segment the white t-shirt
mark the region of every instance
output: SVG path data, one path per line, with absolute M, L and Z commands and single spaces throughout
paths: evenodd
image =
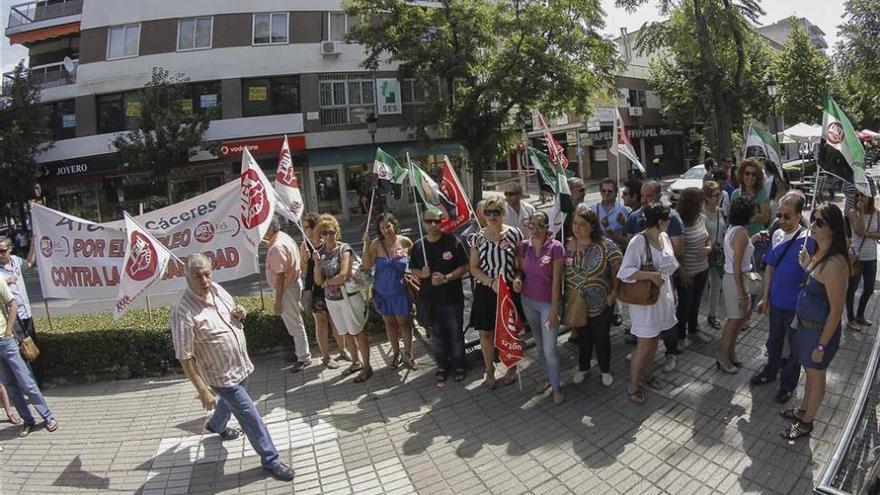
M 528 220 L 537 210 L 530 204 L 521 201 L 520 203 L 519 212 L 516 212 L 509 203 L 505 203 L 505 209 L 504 224 L 517 228 L 522 232 L 529 232 L 528 225 Z

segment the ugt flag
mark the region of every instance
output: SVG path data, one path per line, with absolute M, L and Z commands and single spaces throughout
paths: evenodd
M 299 222 L 302 216 L 304 209 L 304 205 L 301 193 L 295 173 L 288 141 L 286 134 L 282 146 L 279 156 L 274 190 L 279 204 L 279 212 L 293 222 Z
M 549 156 L 552 164 L 556 167 L 562 169 L 567 169 L 569 165 L 569 162 L 565 154 L 565 150 L 554 137 L 546 123 L 543 115 L 539 114 L 539 119 L 544 135 L 544 140 L 547 147 Z
M 441 190 L 443 194 L 454 206 L 456 215 L 443 216 L 440 226 L 441 231 L 445 233 L 450 233 L 469 222 L 471 208 L 468 199 L 448 158 L 444 156 L 444 162 L 442 166 L 442 179 Z
M 126 230 L 126 245 L 116 299 L 113 308 L 113 319 L 119 319 L 127 312 L 134 300 L 156 281 L 161 279 L 167 270 L 169 261 L 177 262 L 181 261 L 175 256 L 160 242 L 151 235 L 125 211 L 124 218 Z
M 637 168 L 644 175 L 645 169 L 641 163 L 629 138 L 626 134 L 625 126 L 619 111 L 617 108 L 613 128 L 612 145 L 607 152 L 618 157 L 618 153 L 630 160 L 633 166 Z
M 456 204 L 451 201 L 442 191 L 439 185 L 426 173 L 420 169 L 416 163 L 410 160 L 409 162 L 410 172 L 410 180 L 413 188 L 417 191 L 419 196 L 425 204 L 426 208 L 440 213 L 442 218 L 443 216 L 453 219 L 458 219 L 458 212 Z
M 241 213 L 240 217 L 241 229 L 248 246 L 256 256 L 258 248 L 269 227 L 274 211 L 276 198 L 270 183 L 246 147 L 243 151 L 240 192 L 240 201 Z
M 823 138 L 828 145 L 837 150 L 845 161 L 845 165 L 833 160 L 827 160 L 822 164 L 823 169 L 851 183 L 861 192 L 866 195 L 871 195 L 864 169 L 865 152 L 856 132 L 848 118 L 828 93 L 825 98 L 823 116 Z
M 498 285 L 494 345 L 498 352 L 499 359 L 509 368 L 515 365 L 525 357 L 522 343 L 519 337 L 523 326 L 509 289 L 503 277 L 500 277 Z
M 550 220 L 550 230 L 555 235 L 562 227 L 565 221 L 566 215 L 573 212 L 575 206 L 572 200 L 567 176 L 562 169 L 557 168 L 552 165 L 550 156 L 532 147 L 527 147 L 527 153 L 531 164 L 540 175 L 542 181 L 550 186 L 556 198 L 554 205 L 548 213 L 548 217 Z
M 378 188 L 380 194 L 387 194 L 391 192 L 394 184 L 402 184 L 407 176 L 407 170 L 399 164 L 395 158 L 381 149 L 377 147 L 374 163 L 373 172 L 378 176 Z
M 744 157 L 758 157 L 763 158 L 777 166 L 782 165 L 780 148 L 775 137 L 760 127 L 750 123 L 746 137 Z

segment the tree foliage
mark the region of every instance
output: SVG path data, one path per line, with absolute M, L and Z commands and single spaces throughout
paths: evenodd
M 637 47 L 642 54 L 660 50 L 663 55 L 653 59 L 650 83 L 664 101 L 663 116 L 685 129 L 701 121 L 710 124 L 703 130 L 716 156 L 728 154 L 732 147 L 734 133 L 740 129 L 747 118 L 765 116 L 770 106 L 765 86 L 769 58 L 766 45 L 755 32 L 752 25 L 763 12 L 757 0 L 659 0 L 659 13 L 665 20 L 645 24 L 640 31 Z M 649 0 L 617 0 L 617 5 L 633 11 L 643 7 Z
M 842 98 L 842 104 L 857 126 L 875 129 L 880 127 L 880 62 L 880 3 L 876 0 L 847 0 L 845 4 L 844 22 L 839 28 L 840 41 L 837 46 L 835 57 L 840 76 L 838 95 Z
M 52 137 L 49 127 L 49 110 L 41 104 L 39 87 L 28 76 L 24 63 L 20 62 L 14 70 L 12 79 L 0 100 L 0 182 L 3 186 L 0 190 L 1 202 L 24 202 L 32 197 L 35 183 L 40 176 L 41 166 L 34 160 L 38 152 L 50 146 Z
M 426 137 L 431 130 L 437 130 L 462 144 L 474 169 L 474 193 L 479 195 L 482 169 L 498 157 L 512 127 L 517 127 L 526 110 L 535 108 L 554 114 L 572 111 L 589 116 L 591 95 L 612 95 L 613 77 L 620 66 L 613 43 L 599 34 L 604 25 L 604 15 L 598 0 L 442 0 L 431 6 L 406 0 L 346 0 L 346 12 L 358 21 L 350 31 L 348 40 L 365 45 L 367 52 L 363 67 L 375 71 L 384 63 L 397 65 L 400 79 L 411 78 L 428 89 L 427 101 L 414 126 L 419 136 Z
M 778 88 L 779 110 L 786 120 L 792 124 L 800 122 L 811 124 L 820 122 L 822 117 L 822 107 L 825 95 L 832 85 L 833 71 L 831 61 L 812 44 L 806 31 L 793 16 L 789 37 L 782 49 L 775 57 L 772 66 L 772 73 Z
M 187 161 L 201 149 L 214 151 L 216 146 L 203 140 L 202 135 L 209 125 L 213 112 L 195 112 L 187 102 L 191 101 L 189 79 L 181 74 L 170 74 L 168 70 L 154 66 L 151 80 L 144 86 L 141 113 L 134 128 L 116 137 L 112 143 L 117 148 L 116 160 L 126 167 L 144 167 L 150 169 L 156 179 L 164 179 L 174 166 Z

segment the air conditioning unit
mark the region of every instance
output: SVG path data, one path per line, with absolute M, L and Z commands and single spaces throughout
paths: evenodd
M 629 107 L 629 116 L 634 117 L 639 117 L 643 115 L 643 111 L 642 107 Z
M 340 52 L 338 49 L 337 42 L 333 41 L 323 41 L 321 44 L 321 54 L 326 57 L 327 56 L 338 56 Z

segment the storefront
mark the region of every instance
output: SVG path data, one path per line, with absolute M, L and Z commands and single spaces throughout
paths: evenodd
M 627 130 L 636 152 L 641 159 L 648 176 L 679 174 L 687 169 L 684 137 L 682 133 L 663 126 L 627 126 Z M 599 131 L 581 133 L 580 138 L 584 151 L 584 168 L 590 172 L 590 178 L 617 177 L 617 159 L 607 151 L 612 143 L 613 129 L 610 125 L 602 127 Z M 622 180 L 626 178 L 629 166 L 627 159 L 621 159 L 620 174 Z M 658 159 L 658 164 L 654 163 L 654 158 Z

